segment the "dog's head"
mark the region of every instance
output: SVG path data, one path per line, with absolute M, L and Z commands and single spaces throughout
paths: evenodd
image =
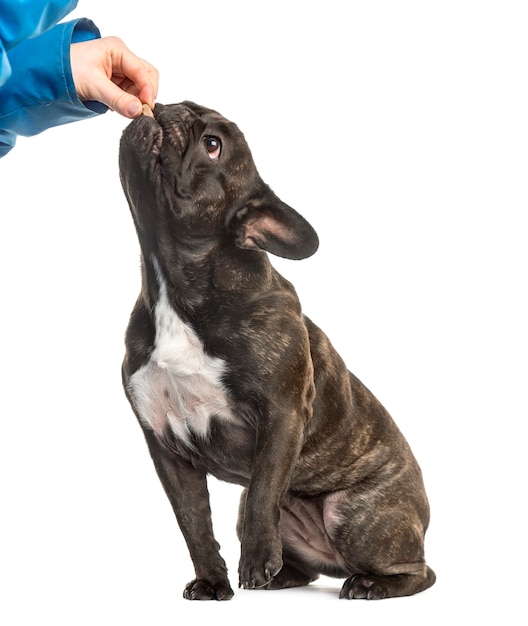
M 232 240 L 239 248 L 263 250 L 284 258 L 301 259 L 312 255 L 318 247 L 318 237 L 308 222 L 293 209 L 280 200 L 262 180 L 257 171 L 245 138 L 237 126 L 214 111 L 190 102 L 170 105 L 156 104 L 153 118 L 143 116 L 132 121 L 123 133 L 120 148 L 120 171 L 121 181 L 132 212 L 140 240 L 149 240 L 154 244 L 160 228 L 169 229 L 180 242 L 215 242 Z

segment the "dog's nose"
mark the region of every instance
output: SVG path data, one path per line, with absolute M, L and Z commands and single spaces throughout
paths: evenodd
M 157 120 L 157 118 L 161 113 L 163 110 L 167 108 L 166 105 L 159 103 L 156 102 L 153 110 L 154 116 Z

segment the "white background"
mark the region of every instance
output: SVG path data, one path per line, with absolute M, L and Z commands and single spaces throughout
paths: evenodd
M 527 417 L 527 307 L 528 25 L 524 2 L 494 1 L 395 2 L 229 1 L 173 2 L 123 3 L 82 0 L 74 15 L 92 17 L 105 35 L 120 35 L 136 53 L 148 59 L 161 70 L 160 103 L 190 99 L 216 109 L 237 123 L 246 135 L 261 175 L 282 199 L 300 211 L 320 233 L 321 249 L 308 261 L 275 263 L 295 283 L 307 314 L 325 330 L 352 370 L 385 404 L 407 437 L 423 470 L 433 512 L 425 553 L 439 579 L 431 590 L 410 598 L 373 602 L 337 600 L 342 580 L 324 579 L 306 589 L 275 592 L 238 591 L 231 603 L 187 602 L 180 595 L 193 574 L 191 562 L 120 383 L 123 335 L 139 284 L 138 245 L 116 169 L 118 141 L 127 121 L 113 113 L 20 140 L 15 150 L 0 162 L 1 362 L 1 442 L 0 623 L 11 626 L 45 623 L 61 626 L 202 623 L 244 624 L 257 618 L 283 623 L 286 608 L 298 623 L 420 624 L 443 620 L 462 625 L 486 618 L 523 624 L 526 550 L 525 426 Z M 236 589 L 238 551 L 235 524 L 239 488 L 211 482 L 214 523 Z

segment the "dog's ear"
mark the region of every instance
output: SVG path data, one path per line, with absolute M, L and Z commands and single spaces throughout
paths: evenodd
M 265 193 L 253 199 L 235 214 L 232 224 L 234 228 L 237 247 L 248 249 L 260 249 L 280 257 L 297 260 L 307 258 L 315 253 L 319 244 L 318 236 L 310 224 L 298 213 L 292 208 L 280 200 L 268 187 Z

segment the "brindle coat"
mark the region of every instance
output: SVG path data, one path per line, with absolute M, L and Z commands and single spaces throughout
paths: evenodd
M 124 130 L 120 150 L 121 179 L 138 234 L 142 261 L 142 288 L 128 325 L 123 373 L 124 388 L 141 425 L 156 468 L 188 546 L 197 576 L 185 587 L 184 596 L 190 599 L 227 599 L 233 595 L 226 568 L 213 534 L 206 475 L 244 486 L 237 529 L 241 544 L 239 584 L 246 588 L 276 589 L 309 584 L 321 574 L 345 578 L 341 598 L 380 598 L 413 594 L 432 586 L 436 577 L 424 561 L 424 536 L 430 518 L 420 469 L 407 443 L 386 410 L 345 365 L 323 332 L 304 315 L 293 286 L 272 267 L 267 252 L 296 260 L 312 255 L 318 247 L 317 235 L 304 218 L 280 200 L 260 178 L 245 139 L 237 126 L 210 109 L 187 102 L 176 105 L 156 105 L 155 118 L 139 117 Z

